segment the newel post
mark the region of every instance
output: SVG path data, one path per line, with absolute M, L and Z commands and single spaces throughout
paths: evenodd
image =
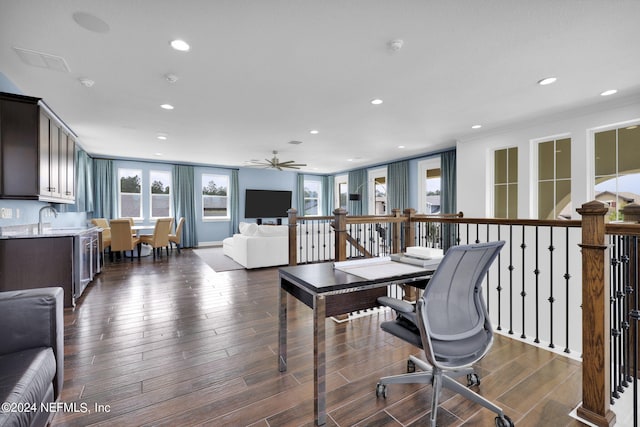
M 415 215 L 416 211 L 414 208 L 408 208 L 404 210 L 404 214 L 406 218 L 405 230 L 404 237 L 404 247 L 415 246 L 415 227 L 411 220 L 414 215 Z
M 579 416 L 598 426 L 612 426 L 615 422 L 615 413 L 610 410 L 610 309 L 609 264 L 605 239 L 605 230 L 604 219 L 609 209 L 600 202 L 592 201 L 582 205 L 577 211 L 582 217 L 582 243 L 580 244 L 582 256 L 582 343 L 583 351 L 582 374 L 582 404 L 576 409 Z
M 287 211 L 288 215 L 288 260 L 289 266 L 293 266 L 297 265 L 297 211 L 295 208 L 291 208 Z
M 402 252 L 401 241 L 401 233 L 402 227 L 400 222 L 393 222 L 392 225 L 392 230 L 391 253 L 396 254 Z M 392 208 L 392 214 L 395 219 L 401 217 L 401 210 L 398 208 Z
M 347 211 L 342 208 L 338 208 L 333 211 L 335 218 L 334 226 L 335 234 L 335 261 L 344 261 L 347 259 L 346 252 L 346 243 L 347 223 L 346 219 Z

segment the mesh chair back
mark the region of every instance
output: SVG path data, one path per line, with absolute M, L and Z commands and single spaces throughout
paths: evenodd
M 490 324 L 481 290 L 482 283 L 489 268 L 504 245 L 504 241 L 472 245 L 456 246 L 450 248 L 436 270 L 417 305 L 418 324 L 427 357 L 431 363 L 445 362 L 451 366 L 459 363 L 463 365 L 472 363 L 481 358 L 490 345 L 493 337 L 493 332 Z

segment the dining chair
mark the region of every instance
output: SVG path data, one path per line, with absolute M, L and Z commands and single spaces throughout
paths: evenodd
M 153 235 L 144 235 L 140 236 L 140 241 L 149 245 L 153 248 L 153 256 L 156 257 L 156 252 L 161 255 L 163 246 L 165 249 L 166 247 L 167 255 L 169 254 L 169 236 L 171 229 L 173 218 L 158 218 L 155 225 Z
M 173 248 L 173 244 L 175 244 L 179 254 L 181 249 L 181 245 L 182 229 L 185 221 L 185 217 L 181 217 L 178 222 L 175 232 L 175 234 L 169 234 L 169 240 L 171 248 Z
M 124 251 L 126 256 L 126 251 L 131 251 L 131 257 L 133 260 L 133 249 L 137 247 L 138 253 L 138 259 L 140 256 L 141 242 L 139 237 L 132 233 L 131 226 L 131 222 L 127 219 L 110 219 L 111 237 L 111 252 L 120 252 Z
M 108 220 L 104 218 L 94 218 L 90 220 L 92 224 L 102 229 L 102 243 L 100 249 L 102 253 L 108 248 L 111 253 L 111 229 Z

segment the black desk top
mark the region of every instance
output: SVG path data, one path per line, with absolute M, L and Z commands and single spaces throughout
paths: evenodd
M 280 277 L 290 280 L 316 294 L 321 294 L 336 293 L 340 291 L 351 290 L 355 288 L 376 286 L 388 283 L 399 282 L 407 283 L 413 281 L 424 281 L 429 279 L 434 271 L 429 270 L 413 268 L 411 273 L 401 274 L 375 279 L 368 279 L 334 268 L 334 262 L 332 262 L 283 267 L 279 268 Z

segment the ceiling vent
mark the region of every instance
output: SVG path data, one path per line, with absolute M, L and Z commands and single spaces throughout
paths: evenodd
M 17 47 L 13 47 L 13 48 L 24 63 L 32 66 L 70 73 L 70 69 L 64 58 L 58 56 Z

